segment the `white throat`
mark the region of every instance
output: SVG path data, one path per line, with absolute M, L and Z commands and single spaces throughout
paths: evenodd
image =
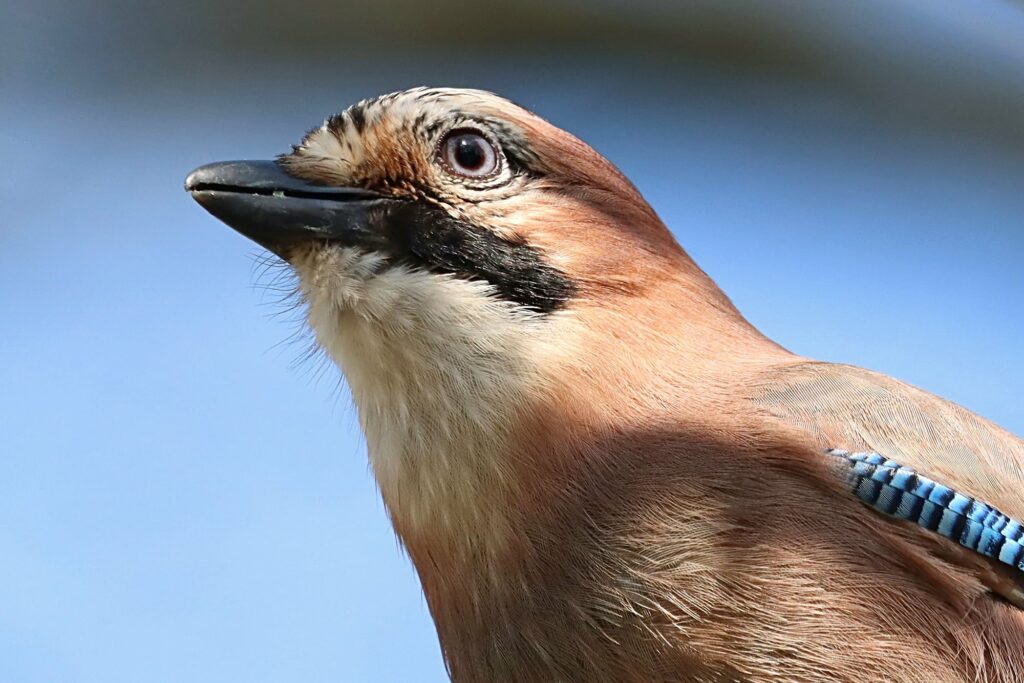
M 308 307 L 308 320 L 319 342 L 342 371 L 349 383 L 366 437 L 371 464 L 389 511 L 413 529 L 425 525 L 453 528 L 470 524 L 487 525 L 485 520 L 465 518 L 484 515 L 490 506 L 480 504 L 506 483 L 503 457 L 510 427 L 525 401 L 540 389 L 537 328 L 544 323 L 534 315 L 491 296 L 488 284 L 397 266 L 387 266 L 381 255 L 334 247 L 316 249 L 293 260 Z

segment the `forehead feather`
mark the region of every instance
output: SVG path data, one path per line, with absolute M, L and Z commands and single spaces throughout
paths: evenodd
M 402 128 L 428 133 L 433 132 L 457 119 L 474 119 L 486 122 L 490 120 L 513 123 L 518 119 L 532 116 L 520 107 L 503 98 L 485 91 L 444 88 L 417 88 L 361 101 L 325 121 L 325 127 L 336 134 L 345 135 L 362 135 L 375 127 Z

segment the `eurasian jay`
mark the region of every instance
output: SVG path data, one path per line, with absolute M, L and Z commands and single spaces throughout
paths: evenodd
M 376 480 L 398 536 L 419 573 L 451 677 L 457 681 L 1024 681 L 1024 441 L 955 405 L 873 371 L 799 358 L 759 333 L 684 251 L 635 188 L 616 168 L 581 141 L 501 97 L 472 90 L 416 89 L 361 102 L 330 118 L 277 161 L 213 163 L 193 171 L 185 186 L 207 211 L 284 259 L 294 271 L 316 340 L 344 373 L 354 397 Z

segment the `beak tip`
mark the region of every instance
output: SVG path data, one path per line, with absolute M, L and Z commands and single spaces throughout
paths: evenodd
M 195 195 L 197 189 L 201 184 L 211 182 L 213 174 L 213 167 L 219 164 L 208 164 L 196 168 L 189 172 L 184 181 L 184 190 Z

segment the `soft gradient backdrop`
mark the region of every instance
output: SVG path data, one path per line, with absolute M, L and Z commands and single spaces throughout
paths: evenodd
M 186 172 L 205 161 L 274 156 L 329 114 L 362 97 L 419 84 L 473 86 L 499 91 L 589 141 L 630 176 L 687 248 L 757 326 L 797 353 L 876 368 L 953 399 L 1020 434 L 1024 425 L 1024 5 L 1011 1 L 807 3 L 791 2 L 525 2 L 514 8 L 448 0 L 432 4 L 310 2 L 301 14 L 271 0 L 158 2 L 15 0 L 0 7 L 0 641 L 0 681 L 15 683 L 441 681 L 446 676 L 415 574 L 397 546 L 371 479 L 350 399 L 333 369 L 299 362 L 304 345 L 286 341 L 294 329 L 254 274 L 254 246 L 203 212 L 181 189 Z

